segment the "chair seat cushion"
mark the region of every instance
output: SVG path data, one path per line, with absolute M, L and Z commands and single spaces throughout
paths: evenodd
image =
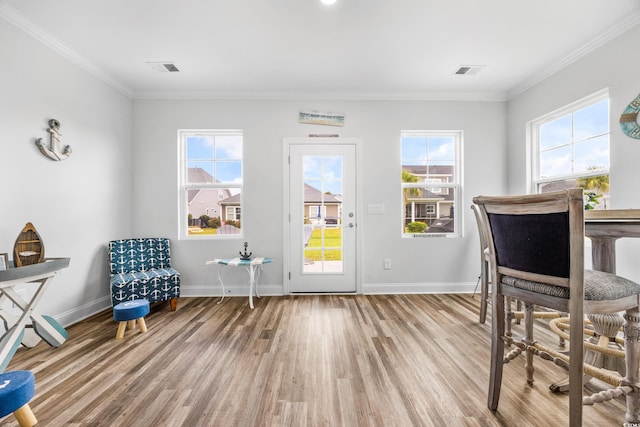
M 590 301 L 604 301 L 620 299 L 633 295 L 640 294 L 640 284 L 634 282 L 623 277 L 604 272 L 592 270 L 585 270 L 584 275 L 584 286 L 585 300 Z M 506 286 L 510 286 L 529 291 L 565 299 L 569 299 L 569 288 L 560 286 L 525 280 L 505 275 L 502 279 L 501 283 Z
M 34 395 L 35 391 L 35 377 L 31 371 L 19 370 L 0 374 L 0 400 L 0 418 L 14 412 L 29 402 Z
M 145 299 L 137 299 L 139 300 L 128 301 L 121 303 L 117 304 L 113 309 L 114 320 L 119 321 L 125 321 L 137 319 L 146 315 L 150 312 L 149 302 Z
M 166 268 L 162 269 L 152 269 L 144 271 L 115 274 L 111 275 L 111 286 L 119 286 L 137 281 L 148 281 L 157 278 L 164 278 L 177 277 L 181 274 L 172 268 Z

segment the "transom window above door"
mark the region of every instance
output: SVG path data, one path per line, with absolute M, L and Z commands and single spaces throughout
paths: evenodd
M 180 237 L 194 239 L 242 237 L 242 224 L 241 220 L 243 175 L 243 133 L 239 130 L 180 130 L 178 134 L 180 153 L 179 199 L 180 203 Z

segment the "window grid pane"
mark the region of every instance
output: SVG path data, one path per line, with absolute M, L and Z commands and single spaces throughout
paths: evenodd
M 532 124 L 533 135 L 537 137 L 532 145 L 537 152 L 537 161 L 533 188 L 538 192 L 548 192 L 571 188 L 583 188 L 585 192 L 585 209 L 606 209 L 610 206 L 609 195 L 610 147 L 609 120 L 609 103 L 608 94 L 604 92 L 566 107 L 562 111 L 550 114 L 549 119 L 543 118 Z
M 403 133 L 401 139 L 402 193 L 404 205 L 402 223 L 403 235 L 418 237 L 430 235 L 455 235 L 455 205 L 458 198 L 460 184 L 457 177 L 459 166 L 458 152 L 461 136 L 461 132 L 453 132 L 447 133 L 426 131 L 417 133 L 413 132 Z
M 179 131 L 181 150 L 184 155 L 181 165 L 180 183 L 181 193 L 181 237 L 215 238 L 221 235 L 242 235 L 241 215 L 242 195 L 242 131 L 194 131 L 184 130 Z

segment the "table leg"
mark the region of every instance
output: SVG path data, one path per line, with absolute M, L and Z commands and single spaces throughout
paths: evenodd
M 606 238 L 594 237 L 590 237 L 592 244 L 592 269 L 615 274 L 616 270 L 615 259 L 616 254 L 615 245 L 617 238 L 611 237 Z
M 626 374 L 622 385 L 627 385 L 632 387 L 633 391 L 626 396 L 627 411 L 626 414 L 626 422 L 635 425 L 640 422 L 640 391 L 638 387 L 639 377 L 638 371 L 640 355 L 640 311 L 635 307 L 627 310 L 624 315 L 625 323 L 624 327 L 625 347 L 626 355 L 625 359 L 626 367 Z
M 221 273 L 224 266 L 221 263 L 219 266 L 218 273 L 218 277 L 221 287 L 222 291 L 222 295 L 220 299 L 217 303 L 218 304 L 220 304 L 224 299 L 225 295 L 225 291 L 224 284 L 221 277 Z
M 249 304 L 251 309 L 255 308 L 254 307 L 253 302 L 253 296 L 255 285 L 255 272 L 256 266 L 254 265 L 250 265 L 246 267 L 248 268 L 250 277 L 249 282 Z
M 258 288 L 260 273 L 261 275 L 262 265 L 258 265 L 254 267 L 256 268 L 254 281 L 255 283 L 254 287 L 255 289 L 255 294 L 257 298 L 261 298 L 259 294 Z
M 0 340 L 0 372 L 3 372 L 7 366 L 20 345 L 21 342 L 24 335 L 24 326 L 16 324 L 5 333 Z
M 39 320 L 43 318 L 34 311 L 43 295 L 48 283 L 52 280 L 53 276 L 41 280 L 29 303 L 25 301 L 11 288 L 4 288 L 2 291 L 3 295 L 15 303 L 22 311 L 14 325 L 7 325 L 8 330 L 4 335 L 0 341 L 0 371 L 4 371 L 24 336 L 24 328 L 27 321 L 30 318 Z M 61 335 L 59 330 L 54 336 L 60 344 L 66 339 L 66 336 Z

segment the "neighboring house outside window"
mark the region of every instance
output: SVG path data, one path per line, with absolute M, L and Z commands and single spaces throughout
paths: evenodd
M 583 188 L 585 192 L 585 209 L 608 209 L 610 205 L 610 190 L 609 185 L 610 159 L 609 97 L 607 89 L 559 109 L 529 123 L 528 129 L 531 148 L 531 172 L 532 193 L 542 193 L 578 187 Z
M 401 158 L 402 174 L 401 186 L 404 205 L 402 223 L 403 236 L 408 237 L 443 236 L 459 236 L 460 227 L 455 214 L 461 195 L 461 157 L 462 131 L 406 131 L 401 134 L 402 154 Z
M 241 237 L 241 228 L 240 215 L 242 203 L 242 170 L 243 138 L 241 130 L 180 130 L 178 134 L 181 154 L 179 186 L 180 190 L 180 238 L 215 238 L 219 227 L 231 221 L 230 225 L 239 228 L 235 237 Z
M 194 219 L 199 219 L 202 215 L 206 215 L 210 217 L 220 217 L 220 208 L 219 201 L 231 196 L 229 190 L 221 188 L 213 189 L 192 188 L 187 191 L 188 197 L 187 201 L 188 207 L 188 211 Z M 202 168 L 187 168 L 188 178 L 188 182 L 193 183 L 202 183 L 204 184 L 213 182 L 213 177 Z
M 305 183 L 304 186 L 304 198 L 305 214 L 304 223 L 318 226 L 323 224 L 329 227 L 338 225 L 342 214 L 342 203 L 341 194 L 323 193 L 315 187 Z

